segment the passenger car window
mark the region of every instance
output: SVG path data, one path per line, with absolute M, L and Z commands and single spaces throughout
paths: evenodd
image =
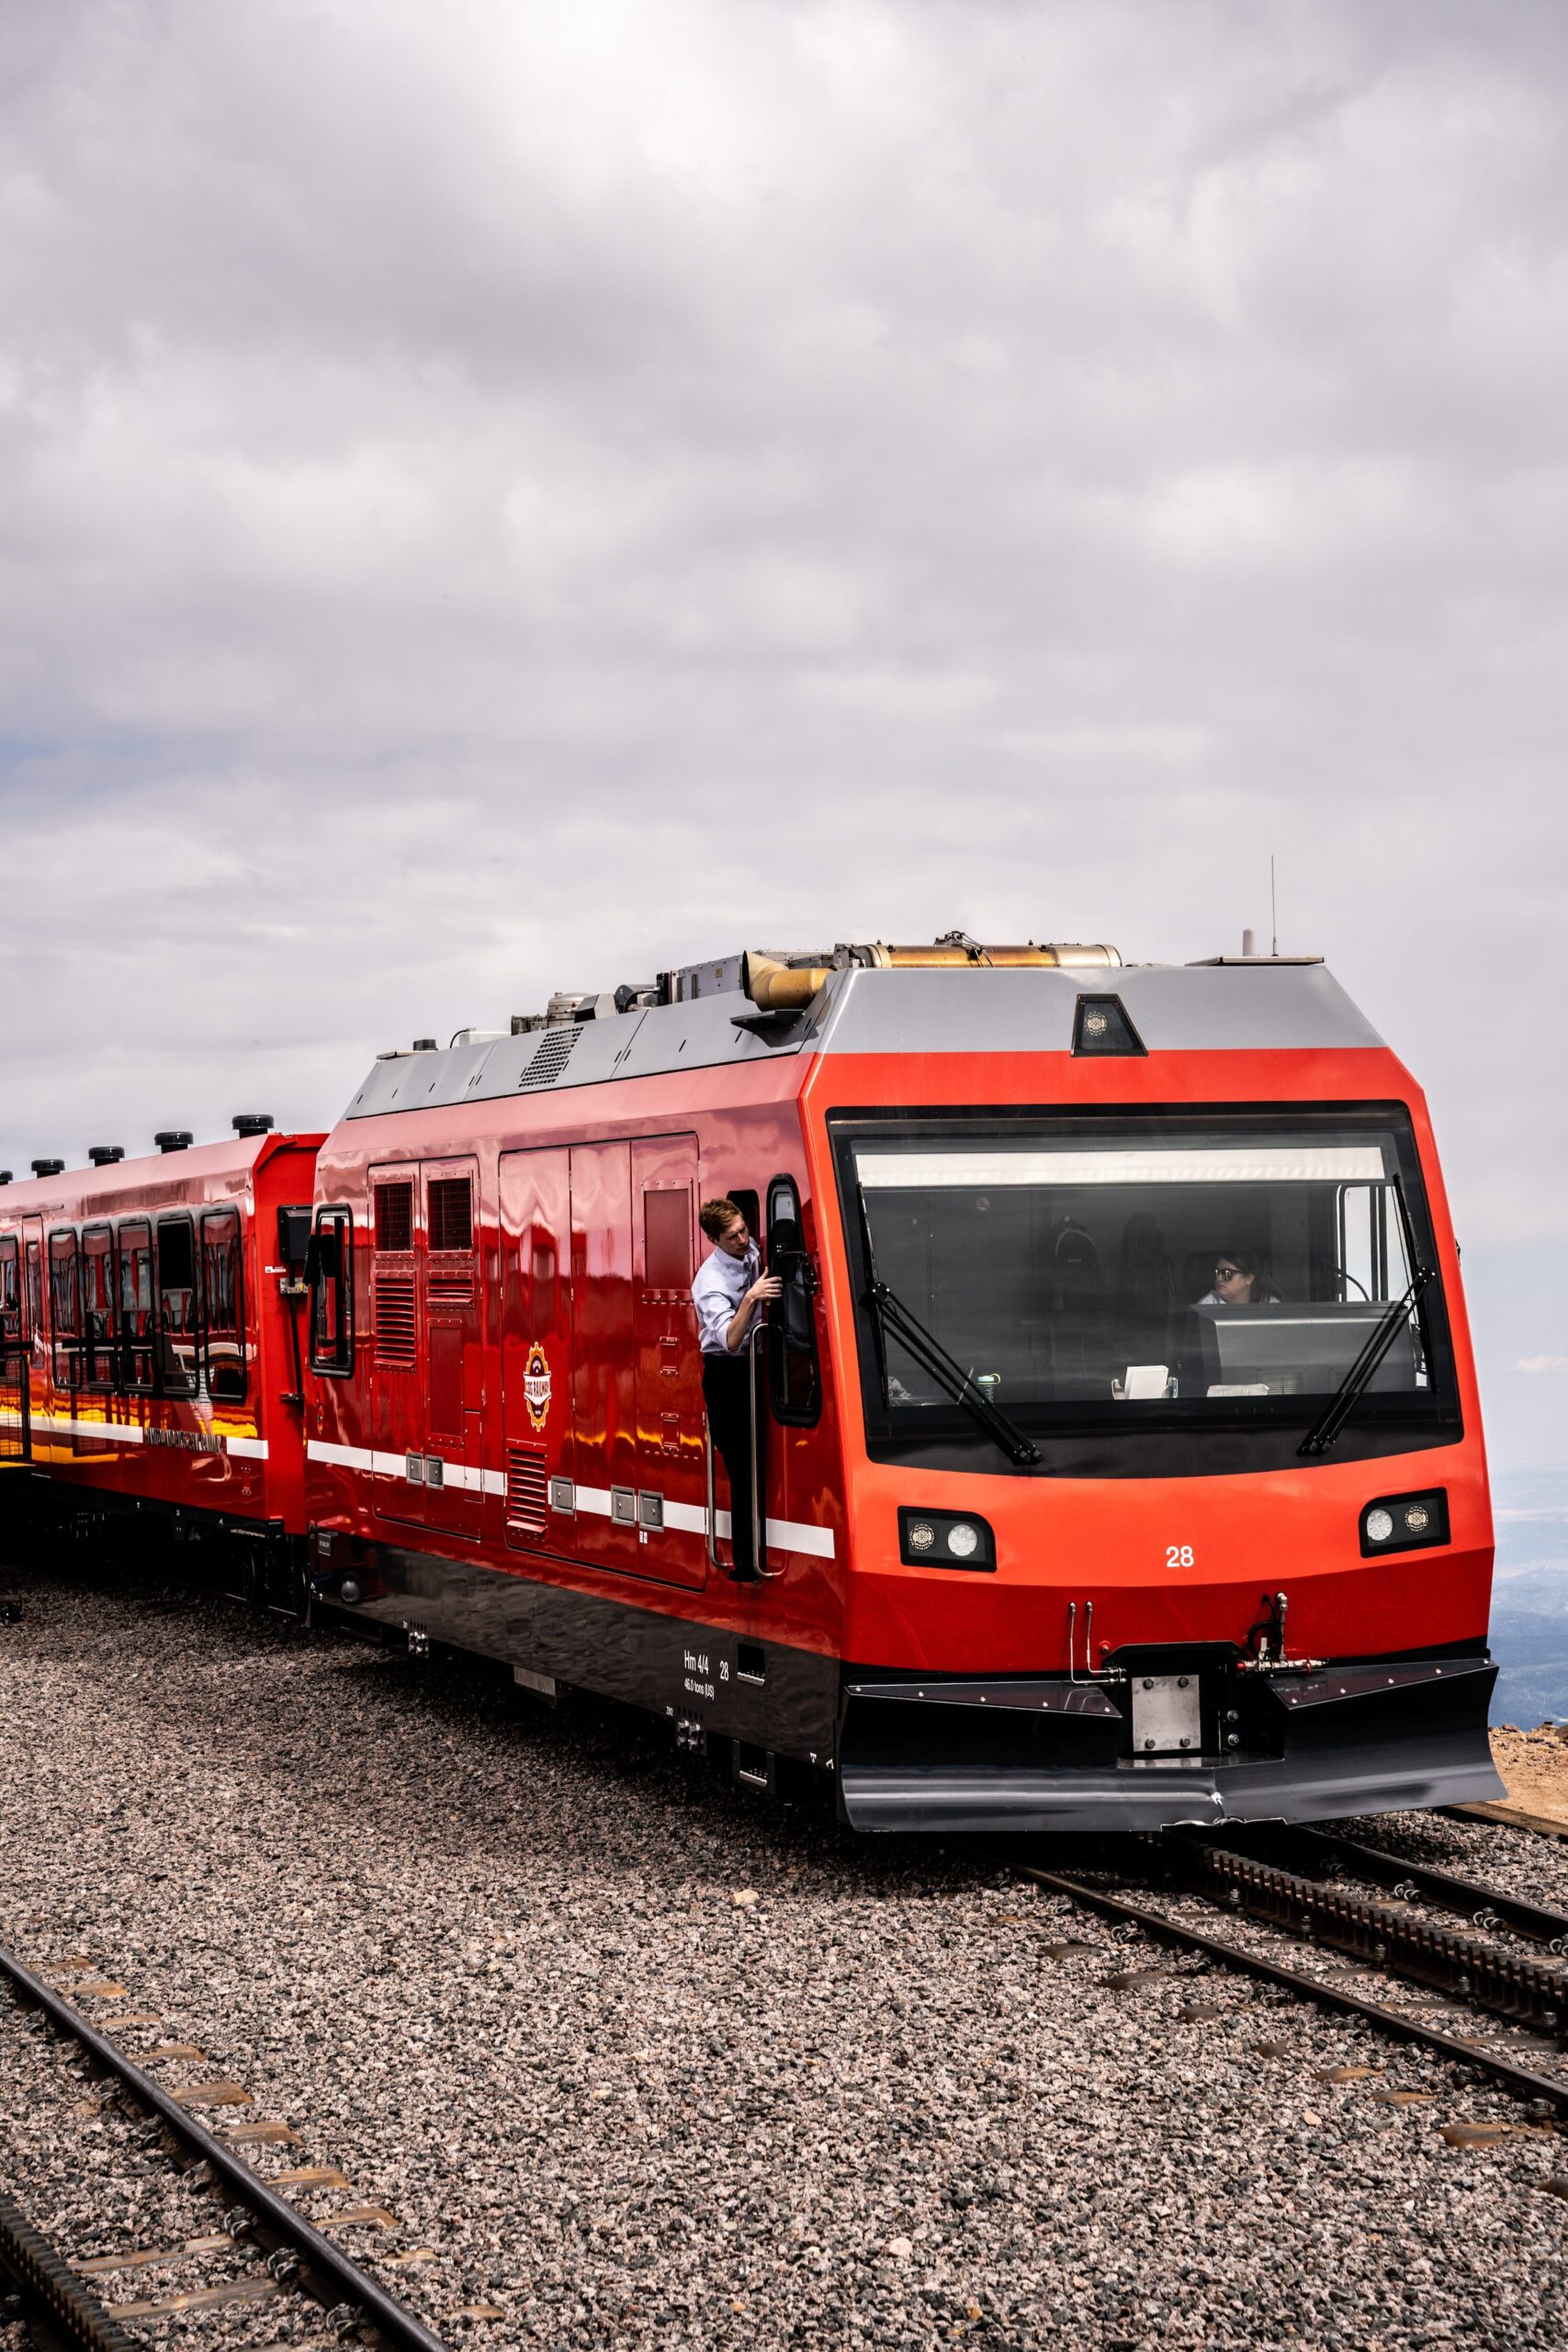
M 247 1382 L 241 1255 L 241 1226 L 238 1209 L 228 1207 L 205 1212 L 201 1219 L 203 1287 L 206 1310 L 207 1379 L 209 1395 L 216 1400 L 237 1402 L 244 1398 Z
M 53 1337 L 53 1385 L 60 1389 L 75 1388 L 80 1377 L 79 1267 L 77 1234 L 73 1229 L 58 1229 L 49 1236 L 51 1323 Z
M 81 1280 L 85 1385 L 93 1390 L 112 1390 L 116 1381 L 116 1292 L 112 1231 L 107 1224 L 84 1227 L 81 1243 Z
M 159 1387 L 166 1396 L 195 1396 L 198 1383 L 199 1297 L 193 1225 L 188 1216 L 160 1218 L 157 1228 L 157 1364 Z
M 151 1227 L 145 1219 L 122 1221 L 118 1229 L 118 1251 L 120 1357 L 120 1376 L 123 1386 L 131 1393 L 147 1393 L 153 1386 L 153 1305 Z

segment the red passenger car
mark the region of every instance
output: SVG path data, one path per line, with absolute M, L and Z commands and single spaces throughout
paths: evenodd
M 37 1161 L 32 1181 L 0 1186 L 0 1457 L 13 1472 L 0 1492 L 16 1504 L 17 1476 L 32 1473 L 23 1492 L 81 1524 L 135 1514 L 228 1553 L 243 1587 L 287 1586 L 303 1537 L 303 1279 L 319 1136 L 277 1136 L 261 1117 L 237 1119 L 231 1140 L 194 1148 L 186 1134 L 165 1133 L 155 1156 L 131 1160 L 105 1147 L 86 1170 L 67 1172 L 61 1162 Z
M 835 1776 L 843 1816 L 867 1829 L 1075 1829 L 1322 1815 L 1496 1795 L 1486 1737 L 1491 1525 L 1479 1411 L 1451 1228 L 1420 1091 L 1319 963 L 1272 958 L 1122 968 L 1111 949 L 992 949 L 954 942 L 729 959 L 592 999 L 557 1001 L 547 1022 L 380 1059 L 322 1148 L 318 1167 L 307 1442 L 311 1587 L 336 1610 L 506 1661 L 530 1687 L 579 1686 L 658 1711 L 690 1746 L 728 1743 L 740 1777 L 768 1785 L 782 1757 Z M 700 1202 L 725 1194 L 747 1213 L 784 1289 L 751 1358 L 764 1459 L 763 1582 L 728 1579 L 728 1517 L 705 1441 L 693 1306 Z

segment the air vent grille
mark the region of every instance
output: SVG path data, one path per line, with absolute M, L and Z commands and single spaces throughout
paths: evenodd
M 471 1278 L 466 1275 L 451 1276 L 432 1273 L 427 1282 L 427 1297 L 431 1306 L 465 1306 L 473 1303 L 473 1283 Z
M 561 1074 L 581 1034 L 581 1028 L 575 1024 L 558 1026 L 544 1032 L 540 1042 L 519 1080 L 519 1091 L 548 1086 Z
M 416 1362 L 416 1317 L 414 1283 L 411 1276 L 380 1274 L 376 1277 L 373 1287 L 376 1324 L 375 1358 L 378 1365 L 411 1368 Z
M 413 1188 L 411 1182 L 378 1183 L 375 1188 L 375 1245 L 378 1251 L 387 1253 L 406 1253 L 412 1250 Z
M 540 1536 L 546 1532 L 548 1497 L 548 1478 L 544 1448 L 513 1446 L 507 1451 L 506 1518 L 509 1532 Z
M 428 1187 L 428 1247 L 432 1253 L 467 1252 L 472 1248 L 471 1181 L 466 1176 L 460 1178 L 432 1180 Z

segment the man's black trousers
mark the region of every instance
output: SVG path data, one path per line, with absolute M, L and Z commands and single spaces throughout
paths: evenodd
M 704 1354 L 702 1360 L 704 1397 L 712 1441 L 723 1463 L 728 1479 L 732 1526 L 732 1553 L 737 1572 L 747 1575 L 757 1569 L 752 1543 L 752 1499 L 753 1452 L 748 1351 L 736 1355 Z

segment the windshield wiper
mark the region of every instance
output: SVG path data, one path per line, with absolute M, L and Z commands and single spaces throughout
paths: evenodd
M 891 1336 L 972 1419 L 1013 1464 L 1021 1466 L 1036 1464 L 1041 1458 L 1038 1447 L 1003 1412 L 978 1391 L 969 1374 L 883 1281 L 874 1279 L 865 1295 L 865 1302 L 878 1318 L 885 1340 Z
M 1396 1176 L 1392 1184 L 1404 1238 L 1407 1263 L 1416 1269 L 1405 1291 L 1375 1327 L 1322 1415 L 1314 1422 L 1298 1448 L 1298 1456 L 1319 1457 L 1334 1443 L 1348 1417 L 1381 1365 L 1404 1323 L 1407 1320 L 1436 1275 L 1436 1270 L 1417 1263 L 1411 1222 L 1402 1183 Z

